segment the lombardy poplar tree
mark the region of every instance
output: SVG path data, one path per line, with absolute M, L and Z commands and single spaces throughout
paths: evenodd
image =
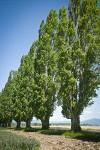
M 34 112 L 33 109 L 34 93 L 34 66 L 33 68 L 34 62 L 33 63 L 34 59 L 35 58 L 31 57 L 30 53 L 27 55 L 23 56 L 21 60 L 21 64 L 19 69 L 20 79 L 20 93 L 22 104 L 22 108 L 23 116 L 22 120 L 26 122 L 26 127 L 28 127 L 28 129 L 31 125 L 31 121 L 33 117 Z
M 13 106 L 12 115 L 13 113 L 13 118 L 16 122 L 17 123 L 16 128 L 20 128 L 23 115 L 22 102 L 20 92 L 20 76 L 19 71 L 14 71 L 13 76 L 14 76 L 13 79 L 13 94 L 12 98 Z
M 59 22 L 57 36 L 56 40 L 56 44 L 58 56 L 58 81 L 59 85 L 58 98 L 61 102 L 62 106 L 62 113 L 66 118 L 71 119 L 72 108 L 74 105 L 74 101 L 73 97 L 75 90 L 74 92 L 76 82 L 76 78 L 75 80 L 73 72 L 73 67 L 75 66 L 75 62 L 72 61 L 72 53 L 71 46 L 71 42 L 78 47 L 78 40 L 75 40 L 75 32 L 74 23 L 69 20 L 67 16 L 66 9 L 65 7 L 61 7 L 59 11 Z M 75 43 L 76 41 L 76 45 Z
M 65 117 L 69 118 L 69 111 L 68 107 L 70 107 L 70 101 L 67 101 L 71 94 L 72 94 L 71 91 L 71 84 L 70 86 L 71 82 L 69 85 L 70 80 L 72 77 L 71 71 L 70 71 L 73 66 L 73 64 L 70 57 L 70 47 L 67 39 L 68 35 L 68 33 L 67 33 L 69 29 L 68 28 L 68 23 L 69 23 L 67 15 L 66 9 L 67 8 L 64 7 L 60 8 L 59 13 L 59 23 L 58 27 L 55 47 L 57 47 L 58 59 L 58 85 L 59 89 L 58 94 L 58 99 L 61 101 L 62 105 L 62 109 L 63 107 L 62 112 L 64 116 L 64 113 L 66 110 Z M 63 108 L 65 105 L 65 109 Z M 70 25 L 71 27 L 71 24 Z
M 12 103 L 13 105 L 12 101 L 13 89 L 12 91 L 13 87 L 12 81 L 13 77 L 13 72 L 12 70 L 9 74 L 9 75 L 7 83 L 6 83 L 4 88 L 1 93 L 0 98 L 0 104 L 1 102 L 0 107 L 0 115 L 1 125 L 7 127 L 7 126 L 11 126 L 11 124 L 13 116 L 12 115 L 12 109 L 13 109 L 12 105 L 13 107 Z
M 58 16 L 55 10 L 51 10 L 48 16 L 47 17 L 46 22 L 45 24 L 43 20 L 40 26 L 39 35 L 38 45 L 36 53 L 35 66 L 35 79 L 36 89 L 35 94 L 37 91 L 36 102 L 36 112 L 35 114 L 37 118 L 41 120 L 42 124 L 42 129 L 48 129 L 49 127 L 49 120 L 52 115 L 55 108 L 55 103 L 56 99 L 55 96 L 56 92 L 56 88 L 57 88 L 55 80 L 56 78 L 56 53 L 54 49 L 54 45 L 56 32 L 57 28 L 58 20 Z
M 96 96 L 96 88 L 97 90 L 99 84 L 98 71 L 98 62 L 100 62 L 99 58 L 100 54 L 99 40 L 98 36 L 99 30 L 98 22 L 99 16 L 100 16 L 98 7 L 97 0 L 89 0 L 91 1 L 85 0 L 77 0 L 79 1 L 74 0 L 70 0 L 69 9 L 69 14 L 68 21 L 65 26 L 65 28 L 67 24 L 67 29 L 65 34 L 64 35 L 64 30 L 62 25 L 62 27 L 58 33 L 58 39 L 59 41 L 63 41 L 62 44 L 62 48 L 60 44 L 58 47 L 60 52 L 59 53 L 59 60 L 58 65 L 60 80 L 60 88 L 59 92 L 60 96 L 62 99 L 62 112 L 64 116 L 71 119 L 71 130 L 75 131 L 79 131 L 81 130 L 80 125 L 80 116 L 84 109 L 84 108 L 93 103 L 92 98 Z M 61 23 L 63 25 L 64 25 L 64 23 L 66 19 L 66 14 L 64 9 L 65 8 L 61 9 L 60 10 L 59 16 L 63 16 L 59 18 L 59 27 Z M 60 36 L 61 39 L 59 39 Z
M 13 86 L 13 118 L 17 123 L 17 128 L 20 128 L 21 124 L 21 121 L 25 121 L 26 123 L 26 127 L 30 127 L 32 118 L 33 118 L 34 110 L 34 79 L 34 62 L 35 52 L 35 48 L 36 42 L 34 42 L 31 47 L 29 53 L 25 56 L 22 57 L 20 66 L 18 70 L 14 73 Z

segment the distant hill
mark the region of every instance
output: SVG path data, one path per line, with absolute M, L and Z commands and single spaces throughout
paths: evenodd
M 100 119 L 94 118 L 93 119 L 85 120 L 86 121 L 81 121 L 81 124 L 86 125 L 100 125 Z

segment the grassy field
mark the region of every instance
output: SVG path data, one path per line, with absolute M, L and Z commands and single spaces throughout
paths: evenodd
M 50 129 L 56 129 L 69 130 L 71 129 L 71 126 L 69 125 L 52 125 L 51 124 Z M 88 126 L 81 126 L 82 130 L 87 130 L 100 131 L 100 126 L 92 126 L 86 125 Z M 41 126 L 32 126 L 32 128 L 41 128 Z
M 96 131 L 100 131 L 100 126 L 81 126 L 83 130 L 91 130 Z

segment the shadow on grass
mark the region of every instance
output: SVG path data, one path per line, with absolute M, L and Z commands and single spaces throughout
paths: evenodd
M 31 128 L 24 128 L 24 131 L 27 132 L 38 132 L 42 130 L 39 128 L 33 128 L 29 127 Z
M 40 130 L 39 133 L 49 135 L 62 135 L 67 131 L 65 130 L 58 130 L 54 129 L 50 129 L 48 130 Z
M 84 131 L 80 132 L 73 132 L 69 130 L 51 129 L 47 130 L 43 130 L 39 128 L 25 128 L 24 131 L 27 132 L 36 132 L 47 135 L 62 135 L 66 137 L 70 137 L 71 138 L 80 140 L 84 141 L 95 142 L 100 142 L 100 133 L 97 134 L 92 132 L 92 133 L 88 131 L 89 132 L 82 132 Z
M 24 131 L 27 132 L 36 132 L 47 135 L 63 135 L 66 131 L 67 130 L 62 130 L 58 129 L 60 130 L 56 129 L 43 130 L 39 128 L 25 128 Z
M 24 131 L 24 128 L 21 127 L 17 128 L 16 127 L 12 129 L 15 129 L 13 130 L 20 131 Z
M 100 142 L 100 133 L 96 134 L 97 133 L 89 132 L 90 131 L 86 132 L 82 131 L 83 132 L 77 132 L 68 131 L 67 133 L 66 131 L 63 135 L 67 137 L 67 136 L 72 138 L 84 141 L 93 142 Z
M 3 130 L 16 130 L 21 131 L 19 130 L 24 130 L 24 128 L 19 127 L 21 128 L 11 127 L 0 127 L 0 131 Z
M 11 129 L 20 131 L 21 130 L 27 132 L 37 132 L 41 134 L 50 135 L 62 135 L 66 137 L 70 137 L 71 138 L 80 140 L 84 141 L 93 142 L 100 142 L 100 132 L 96 132 L 98 133 L 94 132 L 87 131 L 77 132 L 73 132 L 69 130 L 55 129 L 43 130 L 39 128 L 1 128 L 0 126 L 0 130 L 6 130 Z
M 90 131 L 83 131 L 80 133 L 84 134 L 80 137 L 77 137 L 77 138 L 82 140 L 85 141 L 98 142 L 100 142 L 100 132 Z
M 5 130 L 9 130 L 14 128 L 11 127 L 1 127 L 0 125 L 0 131 Z
M 81 136 L 74 138 L 76 139 L 84 141 L 93 142 L 100 142 L 100 136 L 96 135 L 89 135 L 85 134 Z

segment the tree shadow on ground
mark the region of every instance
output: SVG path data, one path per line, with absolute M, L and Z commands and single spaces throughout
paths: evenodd
M 82 140 L 82 141 L 95 142 L 100 142 L 100 132 L 90 131 L 81 131 L 82 135 L 83 136 L 79 136 L 75 137 L 75 139 Z
M 100 132 L 97 133 L 93 132 L 86 131 L 78 132 L 73 132 L 69 130 L 55 129 L 43 130 L 40 128 L 24 128 L 25 133 L 26 132 L 37 132 L 41 134 L 50 135 L 62 135 L 66 137 L 70 137 L 70 138 L 84 141 L 93 142 L 100 142 Z M 24 129 L 21 129 L 19 130 L 23 130 Z

